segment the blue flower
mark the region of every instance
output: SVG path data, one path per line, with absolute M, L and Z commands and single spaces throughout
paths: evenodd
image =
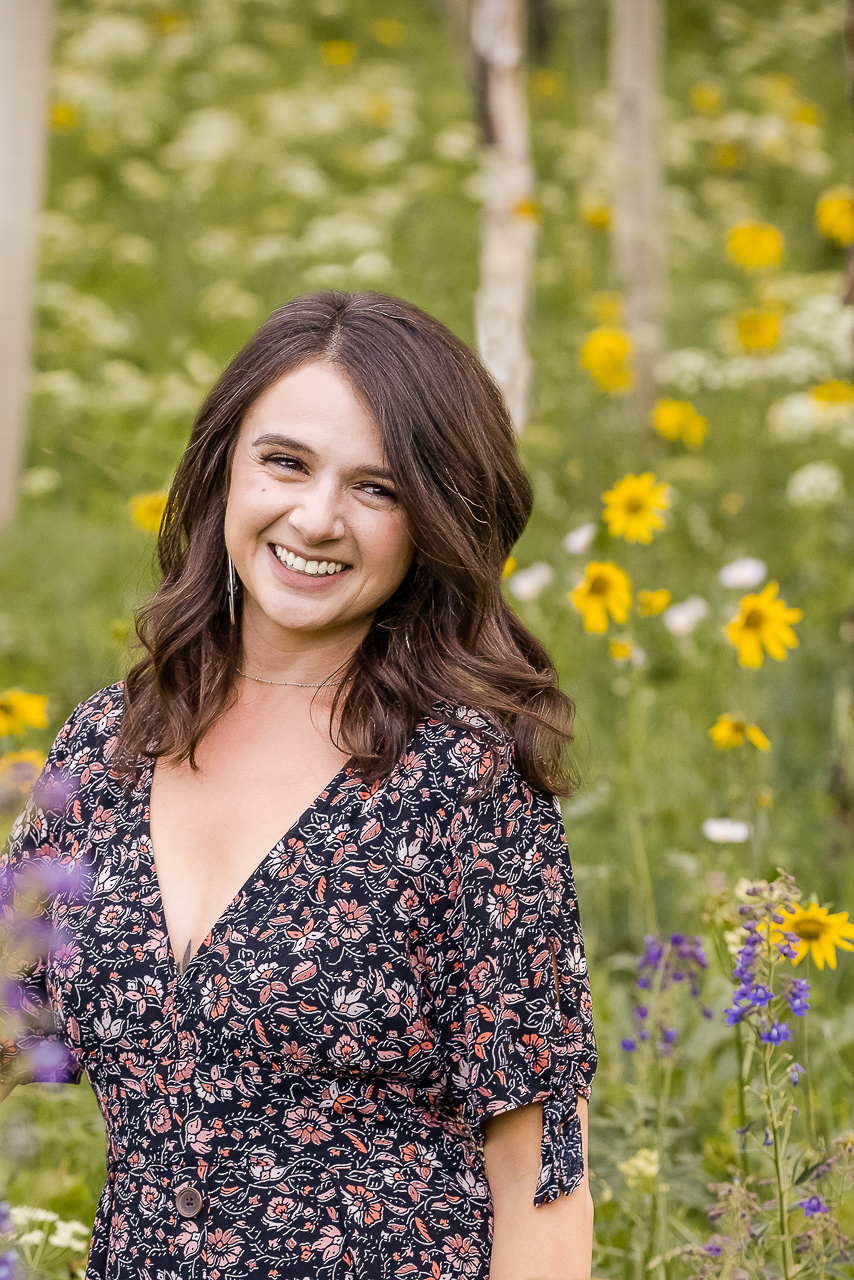
M 677 1037 L 677 1032 L 675 1028 L 662 1028 L 661 1034 L 662 1042 L 666 1045 L 672 1045 L 675 1041 Z
M 800 1064 L 792 1062 L 787 1069 L 792 1085 L 799 1085 L 799 1074 L 805 1074 L 805 1069 Z
M 751 1004 L 758 1008 L 764 1008 L 770 1003 L 773 998 L 773 992 L 762 984 L 757 984 L 750 988 L 749 996 L 749 1000 Z
M 636 1041 L 632 1038 L 625 1038 L 621 1040 L 621 1046 L 624 1051 L 629 1052 L 635 1051 L 636 1047 Z
M 18 1262 L 17 1255 L 13 1250 L 0 1256 L 0 1280 L 14 1280 L 18 1274 Z
M 793 979 L 789 989 L 785 995 L 791 1012 L 796 1016 L 804 1016 L 809 1008 L 809 999 L 810 989 L 809 982 L 804 979 Z
M 782 1023 L 775 1019 L 769 1024 L 764 1024 L 760 1032 L 760 1038 L 763 1043 L 775 1045 L 779 1045 L 784 1042 L 792 1040 L 792 1034 L 788 1027 L 788 1023 Z
M 806 1199 L 796 1203 L 804 1210 L 806 1217 L 810 1218 L 817 1215 L 830 1212 L 828 1208 L 818 1196 L 814 1195 Z
M 730 1026 L 736 1025 L 742 1021 L 746 1010 L 737 1007 L 733 1007 L 726 1010 L 724 1014 L 724 1019 L 725 1025 Z

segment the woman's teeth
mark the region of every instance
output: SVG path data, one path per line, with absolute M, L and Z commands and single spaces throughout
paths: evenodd
M 278 545 L 274 545 L 274 551 L 277 557 L 285 566 L 297 572 L 304 573 L 311 576 L 324 575 L 330 575 L 341 572 L 346 567 L 343 563 L 328 561 L 306 560 L 302 557 L 295 554 Z

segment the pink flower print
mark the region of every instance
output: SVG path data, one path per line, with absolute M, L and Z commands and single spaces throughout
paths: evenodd
M 127 914 L 127 906 L 117 902 L 108 902 L 100 911 L 96 927 L 106 932 L 112 932 L 120 926 Z
M 493 927 L 501 929 L 510 924 L 517 914 L 517 902 L 513 888 L 506 884 L 496 884 L 488 895 L 488 914 L 490 923 Z
M 316 1239 L 315 1248 L 320 1252 L 324 1262 L 331 1261 L 340 1255 L 344 1246 L 344 1237 L 338 1226 L 333 1223 L 328 1223 L 323 1226 Z
M 53 965 L 59 979 L 63 982 L 69 982 L 81 972 L 82 966 L 82 959 L 74 942 L 63 944 L 53 955 Z
M 561 900 L 563 887 L 560 868 L 556 865 L 548 865 L 542 870 L 543 893 L 547 901 L 553 905 L 559 904 Z
M 155 1133 L 160 1134 L 167 1132 L 172 1126 L 172 1115 L 169 1107 L 164 1103 L 157 1107 L 151 1116 L 148 1122 L 148 1128 Z
M 206 1247 L 202 1255 L 206 1265 L 221 1266 L 232 1266 L 238 1261 L 242 1254 L 244 1241 L 233 1229 L 223 1229 L 217 1228 L 208 1232 Z
M 341 1035 L 336 1043 L 329 1051 L 329 1055 L 332 1060 L 344 1067 L 352 1067 L 362 1062 L 365 1057 L 364 1049 L 347 1033 Z
M 563 1039 L 560 1052 L 568 1054 L 577 1053 L 582 1050 L 584 1041 L 581 1024 L 577 1018 L 570 1018 L 564 1015 L 562 1022 Z
M 154 1216 L 159 1210 L 162 1200 L 162 1196 L 159 1188 L 149 1183 L 142 1185 L 140 1196 L 140 1201 L 145 1216 Z
M 111 1233 L 110 1238 L 112 1247 L 119 1253 L 123 1251 L 127 1246 L 129 1239 L 129 1229 L 126 1217 L 120 1212 L 113 1215 L 111 1223 Z
M 198 1253 L 201 1243 L 201 1231 L 198 1222 L 192 1219 L 183 1219 L 181 1223 L 179 1232 L 175 1239 L 176 1245 L 182 1250 L 184 1258 L 191 1258 Z
M 482 749 L 473 738 L 463 737 L 451 748 L 450 755 L 462 764 L 468 774 L 473 764 L 482 753 Z
M 370 1226 L 382 1219 L 383 1209 L 382 1204 L 376 1194 L 364 1186 L 356 1184 L 345 1184 L 342 1193 L 342 1198 L 345 1204 L 350 1210 L 355 1221 L 361 1226 Z
M 420 900 L 418 894 L 415 889 L 411 887 L 407 887 L 400 896 L 397 902 L 396 907 L 397 913 L 405 919 L 409 919 L 420 907 Z
M 522 1036 L 521 1041 L 526 1062 L 534 1074 L 539 1074 L 548 1066 L 550 1058 L 549 1048 L 544 1038 L 536 1033 L 529 1033 Z
M 308 1046 L 300 1045 L 295 1042 L 291 1042 L 282 1046 L 282 1053 L 292 1068 L 299 1074 L 315 1065 L 315 1055 Z
M 283 1228 L 292 1221 L 297 1207 L 294 1200 L 286 1196 L 276 1196 L 269 1201 L 264 1212 L 264 1217 L 270 1225 Z
M 333 1131 L 325 1117 L 317 1110 L 308 1106 L 296 1108 L 285 1115 L 285 1126 L 301 1144 L 313 1144 L 318 1145 L 332 1138 Z
M 201 1003 L 202 1009 L 206 1016 L 214 1019 L 222 1017 L 229 1008 L 228 981 L 225 975 L 221 973 L 215 973 L 206 979 L 201 990 Z
M 249 1159 L 249 1167 L 252 1177 L 258 1182 L 279 1182 L 285 1173 L 285 1167 L 276 1163 L 276 1158 L 271 1151 L 259 1150 L 254 1152 Z
M 412 789 L 420 782 L 424 775 L 425 758 L 423 754 L 407 753 L 400 762 L 392 781 L 394 786 L 401 791 L 407 791 Z
M 494 977 L 491 964 L 485 960 L 477 963 L 472 969 L 469 975 L 469 981 L 472 988 L 481 993 L 489 992 L 494 986 Z
M 449 1263 L 453 1276 L 474 1276 L 481 1270 L 482 1259 L 476 1244 L 469 1238 L 456 1234 L 443 1245 L 443 1251 Z
M 360 905 L 355 901 L 346 901 L 342 899 L 335 903 L 329 910 L 328 920 L 330 931 L 347 941 L 357 941 L 367 933 L 370 927 L 370 908 L 366 905 Z
M 305 845 L 303 841 L 296 838 L 290 838 L 275 860 L 278 865 L 277 874 L 278 878 L 287 878 L 295 874 L 302 864 L 305 853 Z
M 108 840 L 114 835 L 116 830 L 114 812 L 98 805 L 90 821 L 89 831 L 92 839 L 97 842 Z
M 196 1116 L 186 1122 L 184 1128 L 185 1139 L 192 1150 L 200 1154 L 208 1154 L 211 1149 L 211 1140 L 214 1134 L 212 1129 L 202 1128 L 202 1117 Z

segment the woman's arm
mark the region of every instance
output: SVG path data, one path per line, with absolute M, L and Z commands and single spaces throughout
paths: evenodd
M 534 1208 L 533 1199 L 539 1174 L 543 1120 L 541 1104 L 528 1104 L 487 1120 L 483 1153 L 494 1211 L 494 1233 L 489 1280 L 590 1280 L 593 1230 L 593 1204 L 586 1175 L 582 1184 L 570 1195 L 561 1194 L 552 1202 Z M 587 1169 L 587 1102 L 578 1097 L 578 1114 L 581 1121 L 585 1164 Z

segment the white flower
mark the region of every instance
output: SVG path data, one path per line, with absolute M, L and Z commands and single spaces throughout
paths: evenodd
M 141 59 L 148 52 L 151 36 L 150 30 L 141 19 L 128 16 L 105 15 L 96 18 L 66 45 L 65 52 L 69 61 L 80 65 L 97 66 L 122 61 Z
M 178 170 L 216 165 L 235 154 L 246 142 L 246 129 L 239 117 L 220 108 L 203 108 L 186 116 L 179 134 L 162 152 L 163 162 L 169 167 Z
M 15 1226 L 21 1226 L 33 1221 L 48 1222 L 55 1222 L 59 1220 L 58 1215 L 54 1212 L 26 1205 L 19 1205 L 10 1207 L 9 1216 Z
M 792 505 L 821 507 L 838 501 L 845 496 L 842 476 L 838 468 L 833 464 L 819 461 L 805 465 L 792 474 L 787 485 L 787 497 Z
M 819 425 L 819 417 L 816 400 L 807 393 L 797 393 L 785 397 L 771 405 L 767 414 L 768 425 L 774 437 L 782 441 L 798 441 L 808 438 Z
M 704 821 L 702 825 L 702 830 L 707 839 L 716 843 L 742 843 L 748 840 L 750 833 L 750 827 L 748 823 L 737 820 L 725 818 L 715 819 L 711 818 Z
M 707 616 L 709 609 L 707 601 L 700 596 L 692 596 L 680 603 L 673 605 L 665 611 L 662 619 L 666 628 L 675 636 L 685 636 L 690 635 L 698 624 Z
M 597 532 L 597 525 L 593 523 L 586 523 L 567 534 L 563 541 L 564 548 L 571 554 L 584 554 L 589 548 Z
M 18 1237 L 16 1243 L 20 1246 L 39 1246 L 45 1239 L 46 1233 L 44 1230 L 36 1228 L 29 1231 Z
M 215 321 L 232 319 L 251 320 L 256 318 L 261 308 L 261 301 L 258 296 L 241 288 L 235 280 L 223 279 L 213 284 L 201 294 L 197 304 L 197 311 L 204 318 Z
M 641 669 L 647 665 L 647 655 L 645 650 L 638 645 L 633 645 L 629 659 L 632 666 L 636 669 Z
M 351 269 L 359 276 L 367 280 L 374 279 L 379 280 L 384 279 L 392 273 L 393 267 L 389 257 L 384 253 L 378 250 L 370 250 L 357 256 L 351 265 Z
M 655 1179 L 658 1175 L 660 1167 L 659 1154 L 657 1150 L 646 1148 L 641 1148 L 629 1159 L 617 1163 L 617 1168 L 625 1176 L 627 1184 L 633 1188 L 638 1186 L 645 1181 Z
M 469 160 L 475 154 L 476 142 L 474 130 L 468 122 L 460 122 L 447 126 L 434 140 L 434 149 L 437 155 L 444 160 L 462 162 Z
M 384 236 L 382 229 L 372 222 L 357 214 L 346 212 L 316 218 L 307 226 L 301 246 L 307 253 L 320 256 L 340 250 L 363 251 L 376 248 L 383 242 Z
M 22 476 L 20 482 L 21 492 L 30 497 L 37 497 L 53 491 L 58 488 L 61 482 L 61 475 L 56 469 L 44 467 L 38 467 L 27 470 Z
M 551 566 L 543 562 L 536 562 L 528 568 L 518 571 L 512 575 L 508 581 L 508 586 L 513 595 L 521 601 L 527 602 L 535 600 L 544 588 L 553 580 L 554 572 Z
M 63 1249 L 70 1249 L 81 1252 L 86 1251 L 87 1245 L 88 1231 L 82 1223 L 74 1221 L 58 1221 L 48 1242 L 52 1247 Z
M 718 581 L 724 587 L 742 590 L 749 590 L 761 583 L 767 574 L 767 567 L 765 563 L 757 558 L 747 557 L 742 557 L 724 566 L 718 573 Z

